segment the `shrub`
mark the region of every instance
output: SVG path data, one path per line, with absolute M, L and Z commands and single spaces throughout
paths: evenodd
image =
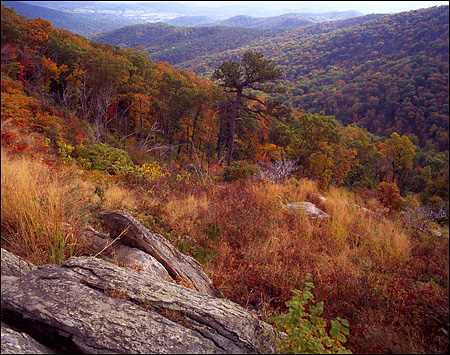
M 286 182 L 291 175 L 298 169 L 298 159 L 288 160 L 290 159 L 280 159 L 272 162 L 260 162 L 260 165 L 264 168 L 261 172 L 262 177 L 266 178 L 274 182 L 279 183 Z
M 80 146 L 76 148 L 73 154 L 79 164 L 86 170 L 96 170 L 109 173 L 109 174 L 114 175 L 134 169 L 134 165 L 128 153 L 124 149 L 115 148 L 105 144 L 93 144 L 86 146 Z
M 274 322 L 276 327 L 287 335 L 275 340 L 277 351 L 281 353 L 352 353 L 341 345 L 348 340 L 344 336 L 349 334 L 348 324 L 347 320 L 338 317 L 336 321 L 332 320 L 329 335 L 326 330 L 326 323 L 323 318 L 319 317 L 323 311 L 323 302 L 319 302 L 316 306 L 309 306 L 309 313 L 305 311 L 305 307 L 310 301 L 313 302 L 314 296 L 310 291 L 314 286 L 312 282 L 304 281 L 305 290 L 302 292 L 298 290 L 293 290 L 295 295 L 291 301 L 285 302 L 289 309 L 289 313 L 276 316 L 268 319 L 269 322 Z M 306 280 L 311 279 L 311 274 L 307 274 Z
M 378 199 L 383 206 L 389 209 L 389 211 L 398 211 L 401 209 L 403 200 L 399 192 L 399 189 L 395 183 L 391 183 L 381 182 L 377 189 Z
M 224 181 L 232 182 L 237 181 L 243 181 L 247 180 L 258 173 L 259 169 L 257 165 L 252 164 L 245 161 L 235 161 L 228 166 L 224 168 L 222 177 Z

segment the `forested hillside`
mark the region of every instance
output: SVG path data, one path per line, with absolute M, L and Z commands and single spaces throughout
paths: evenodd
M 268 39 L 276 35 L 280 30 L 268 31 L 259 29 L 209 26 L 201 27 L 178 27 L 160 23 L 151 23 L 130 26 L 92 36 L 91 40 L 113 45 L 118 45 L 124 48 L 132 48 L 136 46 L 141 46 L 145 48 L 153 61 L 165 61 L 172 65 L 179 64 L 188 61 L 206 54 L 213 54 L 224 51 L 241 47 L 256 40 Z
M 449 172 L 448 148 L 442 147 L 448 137 L 448 51 L 448 31 L 448 25 L 443 25 L 448 6 L 384 17 L 361 25 L 367 32 L 357 31 L 360 26 L 331 30 L 338 22 L 305 27 L 297 32 L 285 32 L 276 52 L 267 37 L 261 46 L 222 53 L 196 67 L 214 74 L 214 81 L 162 62 L 152 62 L 143 46 L 128 48 L 96 42 L 59 28 L 42 19 L 25 19 L 1 4 L 1 114 L 2 192 L 1 214 L 2 246 L 38 265 L 61 262 L 72 255 L 93 255 L 78 236 L 86 225 L 107 233 L 97 213 L 106 210 L 125 210 L 152 232 L 161 234 L 180 251 L 198 260 L 221 296 L 238 303 L 265 321 L 278 314 L 288 312 L 292 291 L 308 286 L 305 301 L 314 292 L 314 306 L 300 312 L 309 321 L 307 330 L 297 327 L 297 315 L 292 323 L 295 333 L 313 338 L 321 349 L 348 349 L 357 353 L 445 353 L 448 349 L 449 250 L 448 228 Z M 347 102 L 350 113 L 357 101 L 361 105 L 374 104 L 376 125 L 386 125 L 378 135 L 338 117 Z M 398 108 L 406 107 L 416 130 L 433 123 L 426 138 L 395 131 L 409 128 Z M 324 220 L 287 208 L 290 202 L 314 204 L 328 215 Z M 349 334 L 336 330 L 338 316 L 348 321 Z M 322 112 L 304 112 L 308 97 Z M 367 106 L 357 106 L 356 119 L 365 117 Z M 310 273 L 316 288 L 302 282 Z M 299 312 L 300 300 L 290 304 Z M 321 336 L 331 330 L 333 339 Z M 260 30 L 249 29 L 249 38 Z M 286 78 L 297 75 L 296 83 Z M 416 98 L 408 94 L 413 86 Z M 222 31 L 205 27 L 204 31 Z
M 397 184 L 402 195 L 409 191 L 422 193 L 425 200 L 435 196 L 448 201 L 448 191 L 441 183 L 448 180 L 448 97 L 448 53 L 445 49 L 448 43 L 441 33 L 448 32 L 448 6 L 384 17 L 364 24 L 319 35 L 305 35 L 297 43 L 298 33 L 290 31 L 291 37 L 277 44 L 278 51 L 273 53 L 274 45 L 266 38 L 266 46 L 257 48 L 269 53 L 284 71 L 285 79 L 281 81 L 289 91 L 281 99 L 290 104 L 281 113 L 273 112 L 266 122 L 243 112 L 237 125 L 233 159 L 256 162 L 278 156 L 299 160 L 302 174 L 322 181 L 325 189 L 330 183 L 352 187 L 375 187 L 381 181 Z M 142 47 L 131 49 L 93 42 L 64 30 L 53 28 L 50 22 L 39 19 L 24 20 L 2 7 L 2 64 L 5 71 L 35 91 L 42 101 L 50 100 L 60 105 L 63 117 L 77 117 L 88 123 L 97 143 L 116 139 L 122 147 L 141 147 L 165 157 L 169 163 L 174 159 L 192 163 L 196 149 L 204 162 L 221 161 L 228 149 L 229 113 L 226 108 L 232 98 L 210 81 L 176 69 L 167 64 L 155 64 L 147 59 L 147 54 Z M 170 28 L 167 41 L 201 31 L 212 33 L 211 40 L 218 35 L 243 30 L 231 28 Z M 352 121 L 366 125 L 385 136 L 380 139 L 355 126 L 345 126 Z M 159 41 L 169 26 L 161 24 L 148 26 Z M 413 152 L 399 159 L 394 152 L 398 143 Z M 381 55 L 392 60 L 375 58 L 372 45 L 378 48 Z M 315 33 L 319 28 L 306 26 L 300 33 Z M 261 30 L 247 29 L 249 37 L 262 34 Z M 434 22 L 436 27 L 424 26 L 424 18 Z M 410 55 L 406 52 L 405 37 L 411 45 Z M 385 44 L 375 43 L 371 38 L 386 39 Z M 327 24 L 319 24 L 321 30 L 331 31 Z M 213 61 L 219 68 L 220 53 Z M 217 40 L 209 42 L 215 49 L 219 44 Z M 299 64 L 298 58 L 303 58 L 309 65 Z M 236 36 L 236 42 L 245 40 L 245 36 Z M 379 72 L 383 64 L 391 69 Z M 350 56 L 349 50 L 362 47 Z M 425 47 L 421 52 L 415 43 Z M 127 30 L 147 26 L 131 26 Z M 415 97 L 408 90 L 417 90 Z M 200 42 L 204 36 L 194 36 Z M 298 74 L 298 79 L 286 80 Z M 302 114 L 308 107 L 310 114 Z M 388 42 L 388 29 L 392 34 Z M 432 171 L 424 170 L 428 165 Z M 155 150 L 151 145 L 161 147 Z
M 94 18 L 88 14 L 70 13 L 49 8 L 42 6 L 36 6 L 32 4 L 28 4 L 18 1 L 1 1 L 9 8 L 14 7 L 15 11 L 29 19 L 38 18 L 49 20 L 55 28 L 63 28 L 75 33 L 86 36 L 119 28 L 134 23 L 123 19 Z
M 229 52 L 205 57 L 179 65 L 183 70 L 192 70 L 198 74 L 209 76 L 221 61 L 236 57 L 250 49 L 259 51 L 286 71 L 285 84 L 288 89 L 287 102 L 300 110 L 333 115 L 345 124 L 355 123 L 378 135 L 389 136 L 392 132 L 413 135 L 416 143 L 424 146 L 429 139 L 440 151 L 448 150 L 449 79 L 448 58 L 449 40 L 449 6 L 442 6 L 391 15 L 326 34 L 311 31 L 323 24 L 292 30 L 282 35 Z
M 264 42 L 273 38 L 275 43 L 291 36 L 290 29 L 275 29 L 245 28 L 250 24 L 242 22 L 242 27 L 211 26 L 193 27 L 177 27 L 164 24 L 151 23 L 129 26 L 93 36 L 90 39 L 103 43 L 122 46 L 124 48 L 132 48 L 139 45 L 144 47 L 153 61 L 166 61 L 172 65 L 190 69 L 190 60 L 197 62 L 199 58 L 208 55 L 214 56 L 224 51 L 249 46 L 253 43 Z M 347 19 L 324 22 L 301 28 L 305 28 L 303 33 L 310 34 L 324 33 L 338 29 L 356 25 L 374 18 L 380 17 L 382 15 L 369 15 Z M 277 17 L 259 20 L 270 26 L 271 21 L 276 21 Z M 235 24 L 236 26 L 242 17 L 237 17 Z M 183 21 L 183 17 L 169 22 Z M 290 17 L 286 16 L 280 20 Z

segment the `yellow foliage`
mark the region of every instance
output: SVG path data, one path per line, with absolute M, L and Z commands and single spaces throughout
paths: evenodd
M 41 83 L 45 85 L 46 90 L 49 90 L 50 84 L 52 80 L 56 81 L 57 83 L 59 80 L 60 74 L 67 71 L 68 69 L 67 65 L 62 65 L 58 68 L 57 64 L 50 59 L 45 56 L 44 55 L 41 59 L 42 71 Z

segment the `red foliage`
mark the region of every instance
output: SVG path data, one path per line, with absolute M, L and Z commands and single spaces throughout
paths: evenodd
M 378 199 L 383 206 L 389 209 L 389 211 L 398 211 L 401 207 L 401 203 L 402 197 L 400 196 L 399 189 L 395 183 L 391 183 L 381 182 L 377 189 L 377 195 Z
M 113 103 L 108 109 L 108 113 L 106 119 L 106 123 L 107 123 L 116 118 L 116 103 Z
M 17 140 L 18 136 L 16 133 L 3 129 L 1 129 L 1 144 L 6 147 L 13 145 L 16 140 Z
M 21 153 L 29 150 L 30 148 L 29 144 L 24 142 L 19 142 L 14 145 L 16 151 Z
M 357 193 L 362 199 L 366 200 L 372 199 L 376 199 L 386 208 L 390 211 L 398 211 L 401 209 L 403 200 L 399 192 L 399 189 L 395 183 L 381 182 L 377 189 L 361 188 L 357 189 Z

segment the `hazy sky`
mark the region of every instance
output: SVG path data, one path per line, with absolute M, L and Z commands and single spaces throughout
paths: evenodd
M 400 12 L 432 7 L 432 6 L 449 5 L 449 1 L 240 1 L 239 3 L 249 6 L 272 8 L 279 10 L 284 9 L 302 11 L 323 12 L 325 8 L 327 11 L 335 11 L 356 10 L 362 12 L 363 14 Z M 209 6 L 214 7 L 234 3 L 235 6 L 237 1 L 178 1 L 186 3 L 200 3 L 204 6 Z

